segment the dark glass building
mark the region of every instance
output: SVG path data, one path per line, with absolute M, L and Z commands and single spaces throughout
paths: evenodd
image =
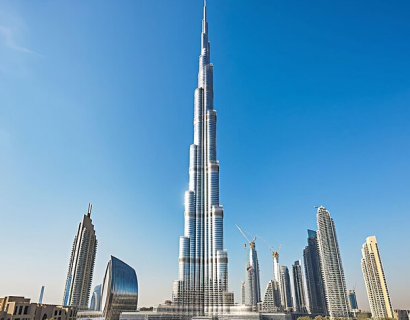
M 327 314 L 327 309 L 323 281 L 322 277 L 321 272 L 320 260 L 318 252 L 317 239 L 316 231 L 308 230 L 308 244 L 303 251 L 305 272 L 307 288 L 307 292 L 309 305 L 309 312 L 312 313 Z
M 136 273 L 134 269 L 122 261 L 112 256 L 108 263 L 104 279 L 102 291 L 102 297 L 101 306 L 103 310 L 103 315 L 106 320 L 118 320 L 121 312 L 128 311 L 137 311 L 138 295 L 138 282 Z

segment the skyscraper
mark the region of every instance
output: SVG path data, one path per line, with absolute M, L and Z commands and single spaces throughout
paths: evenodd
M 310 313 L 327 314 L 326 302 L 323 282 L 317 240 L 317 236 L 316 231 L 308 230 L 308 244 L 303 251 L 306 282 L 308 302 L 309 311 Z
M 302 275 L 301 261 L 299 260 L 294 262 L 292 266 L 293 284 L 294 288 L 293 293 L 294 291 L 294 311 L 299 312 L 307 312 L 306 305 L 304 287 Z
M 258 260 L 255 242 L 255 238 L 253 242 L 252 240 L 249 245 L 250 248 L 249 253 L 249 261 L 246 268 L 247 274 L 247 281 L 248 281 L 246 286 L 248 294 L 248 304 L 253 306 L 256 309 L 258 303 L 261 302 L 260 277 L 259 263 Z
M 103 282 L 101 302 L 101 308 L 103 312 L 103 316 L 105 320 L 118 320 L 120 316 L 121 312 L 131 312 L 137 310 L 138 298 L 138 282 L 135 270 L 127 264 L 112 255 L 111 258 L 108 262 Z
M 217 160 L 216 143 L 216 130 L 217 114 L 213 107 L 213 65 L 210 59 L 210 44 L 208 40 L 208 29 L 206 5 L 204 3 L 201 40 L 201 53 L 199 57 L 198 85 L 194 95 L 194 141 L 190 148 L 189 187 L 185 194 L 185 219 L 184 236 L 180 237 L 179 248 L 179 278 L 174 282 L 173 291 L 173 302 L 190 313 L 197 314 L 219 312 L 223 304 L 223 293 L 228 290 L 228 255 L 223 246 L 223 208 L 219 201 L 219 164 Z
M 394 316 L 386 281 L 382 263 L 375 235 L 367 238 L 362 247 L 362 269 L 367 292 L 369 302 L 373 318 L 377 319 L 386 318 L 393 318 Z
M 90 310 L 97 311 L 101 311 L 101 307 L 102 291 L 102 284 L 95 286 L 91 297 L 90 308 Z
M 317 223 L 318 227 L 317 236 L 322 275 L 325 291 L 327 307 L 330 318 L 346 318 L 350 317 L 345 279 L 334 222 L 329 213 L 324 207 L 320 206 L 317 212 Z
M 87 214 L 83 216 L 83 221 L 79 225 L 77 233 L 74 239 L 71 254 L 68 270 L 64 294 L 63 301 L 63 305 L 74 306 L 84 310 L 88 309 L 88 305 L 90 293 L 97 247 L 97 241 L 93 223 L 92 222 L 91 217 L 92 205 L 89 204 Z
M 288 267 L 284 266 L 280 266 L 280 284 L 281 288 L 280 289 L 282 304 L 284 309 L 288 311 L 292 309 L 293 305 L 291 289 L 290 277 Z
M 348 293 L 349 304 L 351 311 L 360 309 L 358 307 L 358 305 L 355 290 L 349 290 Z

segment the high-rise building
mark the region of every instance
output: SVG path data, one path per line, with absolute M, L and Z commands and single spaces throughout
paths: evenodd
M 91 298 L 90 306 L 90 310 L 97 311 L 101 311 L 101 307 L 102 291 L 102 284 L 95 286 Z
M 280 266 L 280 280 L 281 278 L 280 284 L 281 288 L 280 289 L 282 305 L 284 309 L 288 311 L 292 310 L 293 305 L 291 289 L 291 285 L 289 271 L 287 267 L 285 266 Z
M 362 247 L 362 269 L 367 292 L 369 302 L 373 318 L 377 319 L 388 318 L 392 318 L 394 316 L 384 272 L 376 238 L 375 235 L 367 238 Z
M 257 254 L 255 241 L 251 241 L 249 247 L 250 247 L 249 254 L 249 261 L 246 268 L 247 276 L 247 284 L 246 286 L 248 294 L 248 304 L 254 307 L 255 311 L 258 304 L 261 300 L 260 279 L 260 275 L 259 264 Z
M 360 309 L 358 307 L 358 305 L 355 290 L 349 290 L 348 293 L 349 304 L 351 311 Z
M 317 212 L 317 223 L 318 227 L 317 236 L 322 275 L 325 291 L 327 306 L 327 308 L 330 318 L 349 318 L 350 316 L 345 279 L 334 222 L 330 215 L 329 211 L 320 205 Z
M 112 256 L 107 266 L 102 289 L 101 307 L 103 312 L 103 316 L 105 320 L 118 320 L 120 316 L 121 312 L 131 312 L 137 310 L 138 298 L 138 282 L 135 270 L 127 264 L 115 257 Z
M 243 281 L 242 280 L 241 287 L 241 304 L 244 305 L 246 304 L 246 283 Z
M 43 285 L 41 288 L 39 299 L 39 304 L 42 304 L 43 302 L 44 291 L 45 287 Z
M 179 248 L 179 276 L 173 286 L 173 302 L 181 309 L 191 314 L 218 313 L 224 305 L 223 300 L 224 292 L 228 291 L 228 255 L 223 244 L 223 218 L 224 212 L 219 200 L 219 163 L 217 159 L 216 134 L 217 113 L 214 109 L 213 78 L 213 65 L 210 58 L 210 49 L 206 5 L 204 3 L 201 39 L 201 53 L 199 58 L 198 86 L 195 91 L 194 100 L 194 141 L 190 148 L 189 187 L 185 194 L 185 218 L 184 236 L 180 237 Z
M 64 305 L 77 307 L 81 310 L 86 310 L 88 307 L 95 260 L 97 247 L 97 240 L 94 228 L 91 218 L 92 205 L 89 204 L 87 214 L 83 216 L 83 220 L 79 225 L 77 233 L 74 239 L 71 254 L 64 293 L 63 302 Z
M 293 283 L 294 301 L 294 311 L 299 312 L 307 312 L 305 296 L 303 279 L 302 274 L 301 260 L 296 260 L 292 266 Z
M 327 313 L 326 302 L 323 282 L 319 255 L 317 241 L 317 236 L 316 231 L 308 230 L 308 244 L 305 248 L 303 252 L 305 273 L 307 293 L 309 313 L 314 313 L 326 315 Z
M 270 280 L 266 288 L 263 302 L 262 307 L 262 311 L 271 313 L 272 312 L 277 312 L 281 310 L 281 300 L 279 286 L 277 281 L 275 280 Z

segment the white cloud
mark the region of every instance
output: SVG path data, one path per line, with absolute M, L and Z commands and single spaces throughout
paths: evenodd
M 34 51 L 29 49 L 26 47 L 18 45 L 15 40 L 12 30 L 6 26 L 0 25 L 0 35 L 6 47 L 10 49 L 22 52 L 36 55 L 36 56 L 44 58 L 44 56 Z

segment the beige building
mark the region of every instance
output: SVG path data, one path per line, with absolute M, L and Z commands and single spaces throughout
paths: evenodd
M 367 292 L 369 302 L 373 318 L 377 319 L 388 318 L 393 318 L 394 316 L 386 281 L 381 259 L 378 248 L 377 241 L 375 235 L 367 238 L 362 247 L 362 269 Z
M 77 312 L 77 308 L 45 304 L 31 303 L 30 299 L 18 296 L 8 296 L 0 299 L 0 320 L 43 320 L 47 319 L 60 320 L 76 320 Z

